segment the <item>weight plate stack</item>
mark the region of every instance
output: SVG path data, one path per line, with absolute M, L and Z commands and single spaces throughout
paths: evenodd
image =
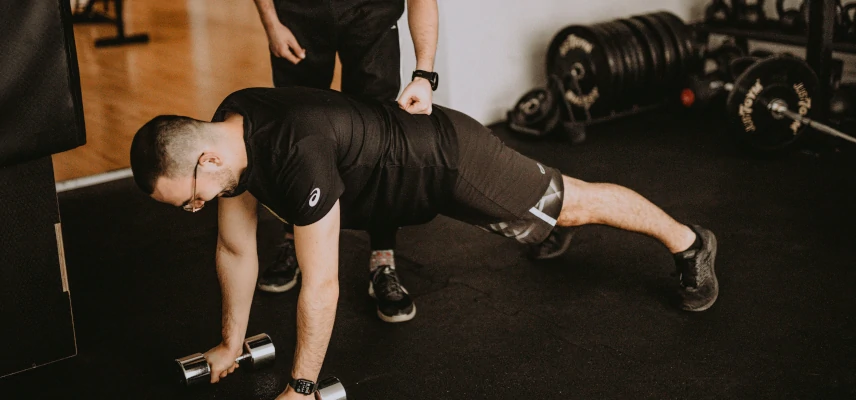
M 669 92 L 667 83 L 674 77 L 677 58 L 676 46 L 667 29 L 655 19 L 647 15 L 638 15 L 630 19 L 638 21 L 644 25 L 652 32 L 652 36 L 649 38 L 661 52 L 659 55 L 660 63 L 660 70 L 658 74 L 660 78 L 656 83 L 657 87 L 660 88 L 658 95 L 667 97 Z
M 613 54 L 613 50 L 607 47 L 606 36 L 599 28 L 574 25 L 562 29 L 551 41 L 547 54 L 547 75 L 559 77 L 565 89 L 563 97 L 572 106 L 574 118 L 579 121 L 587 120 L 587 111 L 593 115 L 605 115 L 609 112 L 616 80 L 622 72 L 620 62 Z
M 618 89 L 620 94 L 618 98 L 621 101 L 616 103 L 616 108 L 619 110 L 629 109 L 638 104 L 637 89 L 640 83 L 643 65 L 639 54 L 640 50 L 638 41 L 634 41 L 635 38 L 631 30 L 616 20 L 607 24 L 613 35 L 614 40 L 618 43 L 622 55 L 625 62 L 625 77 L 623 85 Z
M 625 52 L 621 42 L 617 37 L 614 27 L 610 24 L 606 23 L 592 25 L 592 28 L 600 32 L 607 45 L 607 49 L 616 68 L 614 75 L 613 85 L 611 88 L 612 95 L 609 107 L 610 112 L 624 107 L 625 100 L 625 85 L 632 66 L 627 54 Z
M 698 56 L 692 31 L 680 18 L 669 12 L 658 12 L 653 14 L 657 18 L 664 22 L 671 30 L 683 55 L 681 62 L 682 66 L 680 79 L 684 79 L 692 72 L 698 70 Z
M 574 25 L 565 27 L 554 36 L 547 49 L 546 70 L 548 77 L 556 77 L 561 83 L 559 92 L 553 93 L 555 103 L 562 109 L 565 101 L 572 112 L 562 112 L 562 122 L 586 123 L 591 120 L 609 116 L 635 107 L 661 103 L 675 98 L 690 71 L 700 64 L 697 55 L 691 31 L 677 16 L 667 12 L 655 12 L 586 26 Z M 509 121 L 514 117 L 518 123 L 527 123 L 534 118 L 538 129 L 546 125 L 552 126 L 553 113 L 543 110 L 530 114 L 517 109 L 531 101 L 531 93 L 527 93 L 509 114 Z
M 663 49 L 663 58 L 665 77 L 658 84 L 662 91 L 659 95 L 660 99 L 665 98 L 669 99 L 673 97 L 690 73 L 698 68 L 699 62 L 694 41 L 690 30 L 679 18 L 668 12 L 659 12 L 632 17 L 647 26 L 654 34 L 653 40 L 657 42 Z
M 635 89 L 637 92 L 637 97 L 644 105 L 654 101 L 657 97 L 656 93 L 657 89 L 656 82 L 663 78 L 659 74 L 660 62 L 659 58 L 662 51 L 658 46 L 653 38 L 653 32 L 642 23 L 636 20 L 630 19 L 623 19 L 616 21 L 624 26 L 632 33 L 631 40 L 637 53 L 637 58 L 640 62 L 641 67 L 637 76 L 638 81 Z

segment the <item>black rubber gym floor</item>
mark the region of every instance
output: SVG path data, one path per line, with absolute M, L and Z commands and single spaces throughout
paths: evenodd
M 623 184 L 643 194 L 681 221 L 699 223 L 715 231 L 720 245 L 717 270 L 721 287 L 720 299 L 710 311 L 695 314 L 679 311 L 671 304 L 673 262 L 664 247 L 647 237 L 598 226 L 581 228 L 570 251 L 562 259 L 538 264 L 527 261 L 517 243 L 443 217 L 423 226 L 403 228 L 399 236 L 398 269 L 418 308 L 416 319 L 394 326 L 379 320 L 367 292 L 368 239 L 362 232 L 344 232 L 340 241 L 341 293 L 335 329 L 321 376 L 337 375 L 347 387 L 350 399 L 543 399 L 856 398 L 856 268 L 853 154 L 832 153 L 825 141 L 820 156 L 802 153 L 763 159 L 739 152 L 714 119 L 692 120 L 659 112 L 591 128 L 587 144 L 573 147 L 553 141 L 522 140 L 497 127 L 497 134 L 518 150 L 582 179 Z M 296 290 L 280 295 L 256 294 L 248 333 L 271 334 L 279 353 L 274 368 L 255 372 L 242 369 L 219 384 L 183 389 L 173 377 L 173 358 L 209 349 L 219 341 L 220 296 L 214 268 L 216 206 L 193 215 L 153 202 L 139 193 L 130 179 L 59 195 L 79 352 L 77 357 L 0 380 L 0 397 L 7 399 L 77 398 L 82 399 L 272 399 L 284 388 L 293 357 Z M 260 228 L 261 263 L 270 259 L 277 225 L 267 217 Z

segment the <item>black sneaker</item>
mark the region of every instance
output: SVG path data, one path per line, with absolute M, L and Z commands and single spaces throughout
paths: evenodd
M 704 311 L 711 307 L 717 299 L 719 290 L 717 278 L 715 274 L 714 266 L 717 249 L 717 242 L 713 232 L 696 225 L 690 227 L 696 232 L 702 243 L 701 250 L 689 250 L 674 255 L 677 268 L 676 273 L 680 275 L 681 288 L 679 292 L 681 300 L 681 309 L 689 311 Z
M 300 272 L 297 260 L 293 240 L 285 240 L 285 242 L 279 246 L 280 250 L 277 259 L 262 273 L 257 286 L 259 290 L 276 293 L 284 292 L 289 290 L 297 284 L 297 279 Z
M 529 257 L 534 260 L 544 260 L 556 258 L 560 256 L 566 252 L 576 231 L 576 227 L 560 227 L 556 226 L 545 240 L 537 245 L 533 245 L 530 249 Z
M 370 276 L 369 295 L 377 300 L 377 313 L 379 318 L 384 321 L 392 323 L 408 321 L 414 317 L 416 312 L 416 308 L 407 291 L 400 283 L 396 272 L 393 266 L 384 265 L 378 267 Z

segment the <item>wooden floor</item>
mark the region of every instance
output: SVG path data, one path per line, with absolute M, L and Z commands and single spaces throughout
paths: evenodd
M 76 24 L 74 30 L 79 66 L 87 140 L 87 145 L 53 156 L 55 177 L 58 182 L 129 167 L 129 149 L 132 136 L 142 124 L 158 114 L 179 114 L 207 120 L 225 96 L 238 89 L 254 86 L 272 86 L 267 40 L 253 1 L 247 0 L 156 0 L 136 1 L 125 1 L 126 34 L 149 33 L 150 43 L 98 48 L 94 46 L 95 39 L 115 35 L 115 26 L 99 24 Z M 338 65 L 333 87 L 338 88 Z

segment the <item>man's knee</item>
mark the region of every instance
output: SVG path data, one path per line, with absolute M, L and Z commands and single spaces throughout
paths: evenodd
M 590 214 L 585 206 L 585 197 L 587 189 L 590 184 L 584 181 L 563 175 L 564 197 L 560 217 L 556 223 L 561 226 L 578 226 L 590 223 Z

